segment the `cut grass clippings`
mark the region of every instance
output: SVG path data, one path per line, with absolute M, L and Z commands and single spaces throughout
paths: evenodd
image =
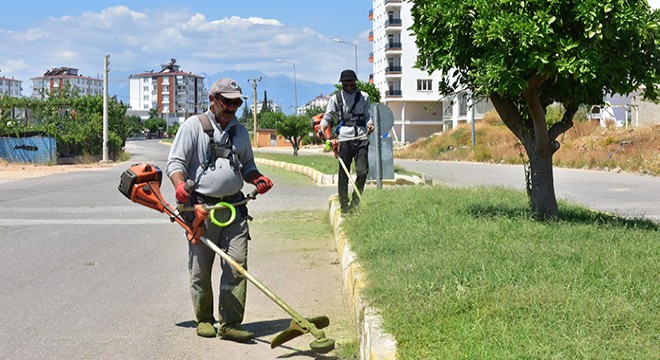
M 660 332 L 660 245 L 660 226 L 645 220 L 629 220 L 590 211 L 582 207 L 560 202 L 560 222 L 540 222 L 532 219 L 525 193 L 501 188 L 483 188 L 413 187 L 367 192 L 359 211 L 344 218 L 343 227 L 351 247 L 365 271 L 368 284 L 364 293 L 381 313 L 387 331 L 396 337 L 400 359 L 509 359 L 513 358 L 594 359 L 659 359 L 658 336 Z

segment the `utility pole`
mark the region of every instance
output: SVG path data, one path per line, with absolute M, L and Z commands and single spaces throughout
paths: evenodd
M 102 162 L 108 162 L 108 83 L 109 61 L 110 55 L 106 54 L 104 58 L 104 78 L 103 101 L 103 155 Z
M 262 80 L 261 76 L 257 79 L 248 79 L 248 82 L 252 81 L 253 83 L 254 104 L 253 111 L 253 146 L 257 146 L 257 82 Z

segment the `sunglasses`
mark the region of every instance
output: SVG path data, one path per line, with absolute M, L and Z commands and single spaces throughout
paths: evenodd
M 239 98 L 233 99 L 228 99 L 219 95 L 215 95 L 215 99 L 222 103 L 225 107 L 232 106 L 237 108 L 239 107 L 243 104 L 243 100 Z

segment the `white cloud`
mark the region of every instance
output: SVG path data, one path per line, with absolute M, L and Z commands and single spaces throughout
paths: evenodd
M 67 66 L 78 68 L 80 74 L 95 77 L 103 71 L 103 56 L 109 53 L 111 57 L 111 69 L 129 71 L 160 70 L 159 65 L 175 58 L 183 71 L 211 74 L 226 70 L 256 70 L 271 75 L 283 74 L 292 77 L 291 68 L 276 62 L 277 57 L 296 63 L 297 76 L 299 80 L 335 83 L 339 70 L 353 66 L 352 50 L 339 47 L 332 42 L 332 35 L 320 34 L 311 28 L 291 27 L 277 19 L 254 17 L 221 16 L 220 10 L 214 10 L 214 19 L 207 14 L 190 12 L 179 9 L 155 9 L 136 12 L 125 6 L 113 6 L 98 12 L 85 12 L 78 16 L 65 16 L 45 19 L 38 27 L 14 31 L 0 30 L 0 53 L 8 55 L 0 61 L 0 68 L 5 76 L 9 75 L 24 81 L 24 93 L 29 94 L 30 78 L 37 76 L 54 67 Z M 358 40 L 365 42 L 360 49 L 360 56 L 365 58 L 371 46 L 365 36 Z M 10 61 L 21 66 L 9 66 Z

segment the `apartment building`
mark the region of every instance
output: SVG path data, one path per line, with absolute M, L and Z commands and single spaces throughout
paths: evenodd
M 17 80 L 13 78 L 8 78 L 0 75 L 0 97 L 21 97 L 22 89 L 22 80 Z
M 178 122 L 183 122 L 187 117 L 205 111 L 209 105 L 207 92 L 204 87 L 204 77 L 180 70 L 180 65 L 176 64 L 176 59 L 172 59 L 169 63 L 161 65 L 161 70 L 157 72 L 152 71 L 129 76 L 130 100 L 130 113 L 147 119 L 150 110 L 157 109 L 159 114 L 167 121 L 168 125 Z
M 326 107 L 329 102 L 332 95 L 325 95 L 321 94 L 308 102 L 298 109 L 298 115 L 303 115 L 309 109 L 314 107 L 315 108 L 321 108 L 325 111 Z
M 78 69 L 67 67 L 59 67 L 46 71 L 42 76 L 31 78 L 32 84 L 32 97 L 38 99 L 44 99 L 57 92 L 67 88 L 77 91 L 79 95 L 83 96 L 88 95 L 103 95 L 103 80 L 89 77 L 78 74 Z
M 474 101 L 476 106 L 468 107 L 469 94 L 465 92 L 456 94 L 439 94 L 438 85 L 443 75 L 437 72 L 431 73 L 415 67 L 418 57 L 418 50 L 415 43 L 415 38 L 409 30 L 413 20 L 411 13 L 412 3 L 401 0 L 373 0 L 373 5 L 368 17 L 372 22 L 372 30 L 369 35 L 373 50 L 369 58 L 373 65 L 373 71 L 368 80 L 377 87 L 381 94 L 381 101 L 391 109 L 394 115 L 393 138 L 399 144 L 409 143 L 436 133 L 456 127 L 459 123 L 469 121 L 473 110 L 475 119 L 480 119 L 492 106 L 487 99 Z

